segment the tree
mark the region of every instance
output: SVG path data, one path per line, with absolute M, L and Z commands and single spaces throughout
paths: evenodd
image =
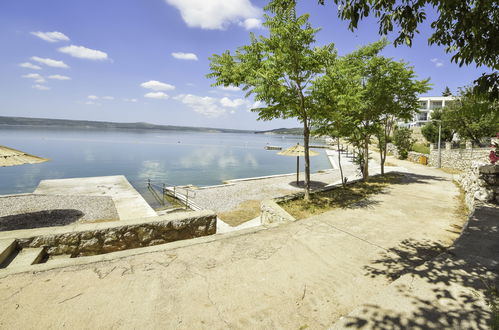
M 432 121 L 431 121 L 426 124 L 421 128 L 421 132 L 425 139 L 431 143 L 438 143 L 439 125 L 441 125 L 441 141 L 448 142 L 452 141 L 454 133 L 450 128 L 447 122 L 442 122 L 443 118 L 442 109 L 435 109 L 432 113 L 431 117 Z
M 497 99 L 492 101 L 488 99 L 486 95 L 475 93 L 472 87 L 466 87 L 459 90 L 459 95 L 457 99 L 446 106 L 445 111 L 443 111 L 443 121 L 447 126 L 458 134 L 461 139 L 473 141 L 479 145 L 481 138 L 494 136 L 499 129 L 499 102 Z
M 384 173 L 384 162 L 386 158 L 386 142 L 393 129 L 395 122 L 399 119 L 410 119 L 418 107 L 418 101 L 417 94 L 428 90 L 428 80 L 416 81 L 413 69 L 403 62 L 397 62 L 390 58 L 384 57 L 378 54 L 388 43 L 383 39 L 377 42 L 363 47 L 339 59 L 327 70 L 325 75 L 314 82 L 314 92 L 320 105 L 317 114 L 320 119 L 316 126 L 336 131 L 339 135 L 344 137 L 360 151 L 359 160 L 364 180 L 367 180 L 369 173 L 369 146 L 372 136 L 376 135 L 381 146 L 380 151 L 382 169 Z
M 412 138 L 412 131 L 408 128 L 397 128 L 394 133 L 394 138 L 393 136 L 394 143 L 398 150 L 400 159 L 406 159 L 411 148 L 414 143 L 414 141 Z
M 210 59 L 210 65 L 211 73 L 206 76 L 216 79 L 214 86 L 222 85 L 227 86 L 231 85 L 240 86 L 247 92 L 246 96 L 253 94 L 256 101 L 261 101 L 265 105 L 251 110 L 258 112 L 260 120 L 271 120 L 277 118 L 297 118 L 303 125 L 303 131 L 305 154 L 305 199 L 309 199 L 310 183 L 310 170 L 309 143 L 311 122 L 315 108 L 313 99 L 308 88 L 315 79 L 325 73 L 326 68 L 336 57 L 336 52 L 332 43 L 321 47 L 311 47 L 315 42 L 315 36 L 319 29 L 313 29 L 308 20 L 309 15 L 296 16 L 294 1 L 289 5 L 283 5 L 282 1 L 271 1 L 264 9 L 271 15 L 265 14 L 265 21 L 263 25 L 269 29 L 269 37 L 250 35 L 250 44 L 238 48 L 233 55 L 229 50 L 220 55 L 213 55 Z
M 447 85 L 442 93 L 442 96 L 446 97 L 451 96 L 452 96 L 452 94 L 448 86 Z
M 381 35 L 386 35 L 394 31 L 394 27 L 398 28 L 394 42 L 395 46 L 403 44 L 412 45 L 412 41 L 421 24 L 427 19 L 427 10 L 432 7 L 437 11 L 436 18 L 431 24 L 433 32 L 428 40 L 429 44 L 444 45 L 446 53 L 453 53 L 452 61 L 462 66 L 464 64 L 468 65 L 474 62 L 479 66 L 487 66 L 495 70 L 499 70 L 499 26 L 498 22 L 499 12 L 498 0 L 402 0 L 398 1 L 390 0 L 332 0 L 338 7 L 338 17 L 349 22 L 349 29 L 353 31 L 357 28 L 359 21 L 371 14 L 377 18 Z M 497 99 L 499 95 L 499 76 L 496 72 L 485 74 L 475 80 L 475 88 L 491 98 Z M 317 0 L 323 6 L 327 0 Z

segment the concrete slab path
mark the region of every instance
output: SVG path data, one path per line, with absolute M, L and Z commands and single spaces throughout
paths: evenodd
M 97 196 L 110 196 L 113 200 L 120 219 L 123 220 L 156 216 L 156 213 L 143 198 L 133 187 L 123 175 L 116 176 L 94 177 L 46 180 L 42 180 L 34 192 L 35 194 L 56 195 L 74 195 Z
M 418 168 L 405 175 L 402 181 L 387 188 L 384 192 L 373 197 L 366 203 L 351 208 L 334 210 L 314 217 L 280 226 L 239 235 L 228 234 L 210 242 L 201 241 L 192 245 L 165 250 L 84 265 L 0 277 L 0 328 L 13 329 L 55 328 L 94 329 L 320 329 L 327 328 L 369 299 L 383 292 L 398 275 L 417 266 L 438 253 L 458 236 L 463 220 L 456 217 L 458 189 L 443 172 L 426 168 Z M 394 277 L 383 276 L 391 265 L 395 268 Z M 395 262 L 384 263 L 387 258 Z

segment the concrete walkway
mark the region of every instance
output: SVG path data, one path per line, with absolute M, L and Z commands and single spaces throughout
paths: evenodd
M 171 248 L 166 244 L 163 250 L 106 261 L 39 272 L 25 273 L 0 278 L 0 328 L 13 329 L 51 328 L 96 329 L 122 328 L 165 329 L 321 329 L 328 328 L 371 298 L 383 293 L 394 279 L 441 252 L 442 246 L 448 246 L 459 234 L 463 220 L 456 218 L 458 188 L 439 170 L 408 166 L 409 172 L 399 184 L 394 184 L 365 203 L 351 208 L 335 210 L 297 222 L 262 230 L 258 228 L 207 238 L 193 240 L 191 245 Z M 428 301 L 428 308 L 439 309 L 441 305 Z
M 123 175 L 117 176 L 94 177 L 46 180 L 42 180 L 34 192 L 35 194 L 56 195 L 73 195 L 96 196 L 110 196 L 113 200 L 120 219 L 122 220 L 158 216 L 155 212 L 138 192 L 133 187 Z

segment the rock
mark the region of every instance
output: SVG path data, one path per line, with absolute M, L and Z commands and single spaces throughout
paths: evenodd
M 144 242 L 144 243 L 149 241 L 152 240 L 153 236 L 153 230 L 149 228 L 145 227 L 139 227 L 137 230 L 137 235 L 140 242 Z
M 96 238 L 92 238 L 88 240 L 82 240 L 80 246 L 80 250 L 82 251 L 97 252 L 100 248 L 100 243 L 98 239 Z
M 480 173 L 487 174 L 499 174 L 499 164 L 494 164 L 496 165 L 488 165 L 480 166 L 479 169 Z
M 150 246 L 162 244 L 167 243 L 164 239 L 155 239 L 151 241 L 150 241 L 148 245 Z
M 493 191 L 485 188 L 484 188 L 477 190 L 474 194 L 474 198 L 480 201 L 484 202 L 488 202 L 493 200 L 494 199 L 494 195 Z

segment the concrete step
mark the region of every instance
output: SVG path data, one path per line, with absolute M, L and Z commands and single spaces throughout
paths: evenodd
M 0 269 L 3 262 L 14 252 L 15 252 L 16 247 L 16 243 L 15 239 L 8 239 L 4 240 L 0 240 Z
M 13 268 L 32 265 L 40 262 L 44 256 L 45 252 L 43 248 L 25 248 L 20 251 L 10 263 L 7 267 L 8 269 Z

